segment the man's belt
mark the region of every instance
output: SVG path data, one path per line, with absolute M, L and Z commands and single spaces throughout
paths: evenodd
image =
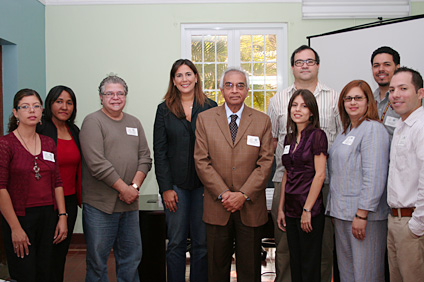
M 412 213 L 414 212 L 415 208 L 392 208 L 392 215 L 395 217 L 412 217 Z

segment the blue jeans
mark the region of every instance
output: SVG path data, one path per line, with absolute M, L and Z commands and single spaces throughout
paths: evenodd
M 174 185 L 173 188 L 178 197 L 177 210 L 175 213 L 165 209 L 167 228 L 167 235 L 169 240 L 166 257 L 167 261 L 167 277 L 169 282 L 185 282 L 187 240 L 190 231 L 191 242 L 190 263 L 190 282 L 207 281 L 207 257 L 206 230 L 204 222 L 202 221 L 203 211 L 203 194 L 204 188 L 200 187 L 193 190 L 189 190 L 181 189 Z
M 113 247 L 116 263 L 116 271 L 117 281 L 122 282 L 139 282 L 138 269 L 141 259 L 142 252 L 141 237 L 139 223 L 139 211 L 119 212 L 108 214 L 101 211 L 85 203 L 83 209 L 83 227 L 87 246 L 86 263 L 87 267 L 86 282 L 92 282 L 96 281 L 103 282 L 108 282 L 107 269 L 107 261 L 111 250 Z

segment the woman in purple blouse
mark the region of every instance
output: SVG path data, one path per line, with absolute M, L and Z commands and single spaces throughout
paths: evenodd
M 278 214 L 278 224 L 280 229 L 287 232 L 287 237 L 289 248 L 291 273 L 292 281 L 320 281 L 321 256 L 322 240 L 324 224 L 324 210 L 321 190 L 325 177 L 325 171 L 328 145 L 326 135 L 320 128 L 318 106 L 314 96 L 309 90 L 300 89 L 293 94 L 288 105 L 287 135 L 284 142 L 285 145 L 282 160 L 285 170 L 281 187 L 281 195 Z

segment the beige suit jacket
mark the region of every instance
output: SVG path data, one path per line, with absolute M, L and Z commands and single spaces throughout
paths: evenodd
M 265 194 L 266 185 L 270 176 L 273 159 L 273 151 L 270 118 L 265 114 L 245 106 L 241 118 L 236 138 L 233 145 L 224 105 L 204 111 L 198 115 L 196 130 L 196 140 L 194 157 L 197 173 L 205 188 L 204 197 L 204 206 L 203 221 L 209 224 L 225 226 L 229 219 L 231 213 L 226 211 L 218 197 L 227 190 L 233 191 L 240 191 L 246 194 L 250 199 L 245 202 L 240 212 L 242 223 L 250 227 L 257 227 L 266 223 L 268 219 Z M 259 147 L 247 145 L 247 135 L 259 137 L 260 143 Z

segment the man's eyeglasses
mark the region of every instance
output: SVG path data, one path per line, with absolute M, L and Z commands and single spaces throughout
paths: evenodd
M 298 67 L 302 67 L 306 62 L 307 66 L 313 66 L 317 63 L 316 60 L 308 59 L 306 60 L 296 60 L 294 63 L 294 65 Z
M 226 82 L 224 85 L 224 88 L 228 90 L 234 89 L 233 88 L 235 85 L 238 90 L 243 90 L 246 86 L 246 84 L 244 83 L 240 83 L 234 84 L 230 82 Z
M 30 105 L 26 105 L 18 106 L 17 109 L 19 110 L 26 111 L 30 111 L 30 109 L 31 109 L 35 110 L 33 111 L 42 110 L 42 106 L 38 104 L 31 106 Z
M 109 92 L 105 92 L 107 93 L 102 93 L 102 95 L 108 98 L 111 98 L 117 96 L 115 97 L 122 98 L 126 96 L 126 93 L 122 92 L 115 92 L 117 93 Z
M 350 101 L 354 100 L 358 102 L 363 100 L 367 98 L 364 96 L 357 96 L 353 97 L 349 96 L 347 96 L 342 99 L 346 102 L 352 102 Z

